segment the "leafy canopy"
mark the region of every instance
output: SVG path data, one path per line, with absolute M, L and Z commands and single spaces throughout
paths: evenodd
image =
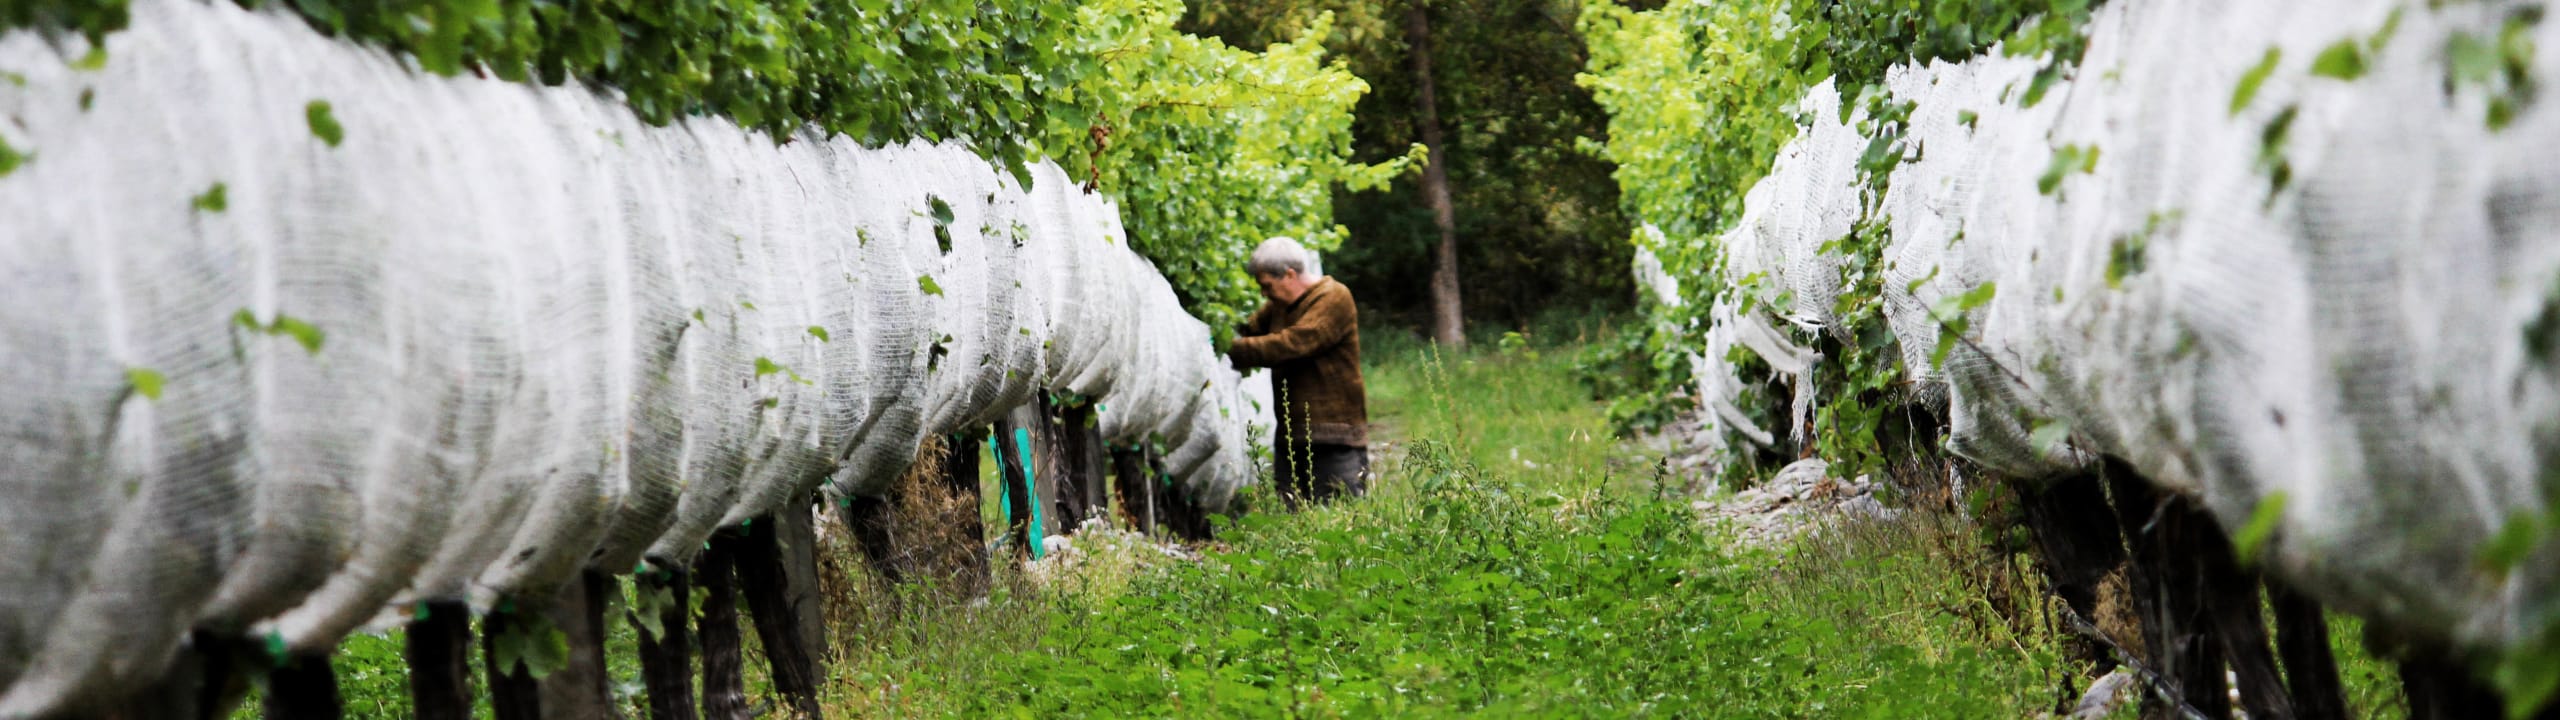
M 1119 201 L 1135 248 L 1158 264 L 1193 311 L 1222 328 L 1254 295 L 1240 268 L 1248 247 L 1271 235 L 1291 234 L 1321 249 L 1337 244 L 1344 231 L 1332 222 L 1331 189 L 1377 187 L 1410 164 L 1402 157 L 1373 165 L 1348 162 L 1351 110 L 1368 85 L 1322 55 L 1322 26 L 1301 40 L 1254 54 L 1176 31 L 1179 0 L 626 0 L 295 0 L 286 6 L 318 31 L 394 49 L 433 74 L 484 73 L 508 80 L 556 85 L 575 82 L 615 87 L 638 117 L 655 125 L 694 115 L 721 116 L 785 142 L 805 133 L 848 137 L 871 147 L 916 139 L 963 141 L 1028 184 L 1027 164 L 1051 156 Z M 0 29 L 27 27 L 99 38 L 127 25 L 129 0 L 0 0 Z M 314 100 L 305 119 L 320 140 L 335 145 L 343 134 L 326 101 Z M 22 149 L 0 148 L 0 174 L 33 154 Z

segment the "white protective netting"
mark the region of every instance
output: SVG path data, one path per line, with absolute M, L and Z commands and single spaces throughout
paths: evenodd
M 104 69 L 73 70 L 86 46 L 22 32 L 0 36 L 0 67 L 26 80 L 0 84 L 0 139 L 34 157 L 0 185 L 0 487 L 0 718 L 32 717 L 83 705 L 152 680 L 191 627 L 250 633 L 298 651 L 323 650 L 362 625 L 422 601 L 538 594 L 586 567 L 686 562 L 716 528 L 782 509 L 822 485 L 838 495 L 880 493 L 928 437 L 985 422 L 1049 389 L 1100 397 L 1107 440 L 1162 442 L 1180 487 L 1209 510 L 1223 509 L 1251 474 L 1239 381 L 1154 268 L 1126 247 L 1114 207 L 1045 164 L 1030 189 L 956 145 L 868 149 L 806 135 L 785 146 L 712 118 L 648 128 L 607 94 L 417 73 L 390 55 L 317 35 L 292 16 L 211 2 L 136 2 L 131 29 L 109 36 Z M 332 148 L 306 122 L 314 101 L 326 101 L 345 138 Z M 190 203 L 219 184 L 226 203 L 218 211 Z
M 1903 163 L 1881 204 L 1891 231 L 1885 306 L 1918 402 L 1946 408 L 1955 451 L 2012 478 L 2053 478 L 2089 467 L 2100 454 L 2122 458 L 2159 486 L 2200 498 L 2227 528 L 2239 528 L 2276 497 L 2274 540 L 2262 551 L 2270 567 L 2334 604 L 2475 653 L 2516 648 L 2560 623 L 2560 533 L 2543 533 L 2511 574 L 2483 568 L 2484 546 L 2510 521 L 2551 511 L 2560 495 L 2560 366 L 2560 198 L 2560 112 L 2528 101 L 2503 130 L 2489 127 L 2490 104 L 2509 82 L 2556 76 L 2560 52 L 2494 55 L 2499 47 L 2560 47 L 2560 28 L 2517 2 L 2446 4 L 2377 0 L 2229 3 L 2206 0 L 2112 2 L 2097 13 L 2083 62 L 2032 108 L 2022 105 L 2039 60 L 1998 56 L 1893 69 L 1886 82 L 1896 99 L 1914 101 Z M 1756 338 L 1768 326 L 1832 329 L 1838 259 L 1819 250 L 1859 217 L 1855 163 L 1869 141 L 1838 116 L 1838 93 L 1826 82 L 1803 101 L 1810 123 L 1748 196 L 1743 219 L 1720 240 L 1729 278 L 1766 277 L 1764 285 L 1731 289 L 1766 300 L 1751 314 L 1721 306 L 1697 364 L 1703 400 L 1730 405 L 1742 383 L 1723 353 L 1741 343 L 1794 379 L 1803 348 Z M 1997 286 L 1941 369 L 1929 363 L 1941 326 L 1931 308 L 1985 282 Z M 2314 60 L 2347 42 L 2361 55 L 2361 73 L 2314 74 Z M 2098 154 L 2093 172 L 2067 165 L 2052 193 L 2038 190 L 2064 147 Z M 1720 411 L 1711 421 L 1740 441 L 1771 442 L 1770 430 Z M 2245 103 L 2237 89 L 2273 48 L 2278 61 Z M 2490 73 L 2468 72 L 2475 42 L 2491 47 Z M 2036 428 L 2069 428 L 2068 442 L 2037 446 Z M 1797 385 L 1796 414 L 1820 394 Z

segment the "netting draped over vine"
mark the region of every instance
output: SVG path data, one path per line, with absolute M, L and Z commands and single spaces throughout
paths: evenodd
M 1184 492 L 1206 508 L 1223 508 L 1250 474 L 1238 379 L 1151 265 L 1127 249 L 1114 207 L 1045 164 L 1028 189 L 957 144 L 872 148 L 807 135 L 785 146 L 717 119 L 648 127 L 612 98 L 591 91 L 419 74 L 387 54 L 319 36 L 288 15 L 176 1 L 136 3 L 131 29 L 108 36 L 103 68 L 76 68 L 85 47 L 21 32 L 0 36 L 0 65 L 26 81 L 0 85 L 0 139 L 30 158 L 0 180 L 0 388 L 0 700 L 0 717 L 25 717 L 152 679 L 193 626 L 251 633 L 297 651 L 325 649 L 363 624 L 425 600 L 464 599 L 478 606 L 551 588 L 585 565 L 617 570 L 687 561 L 715 528 L 778 510 L 824 485 L 832 495 L 880 493 L 928 436 L 987 422 L 1045 390 L 1099 397 L 1108 440 L 1161 442 Z
M 2498 652 L 2553 641 L 2560 617 L 2560 533 L 2546 531 L 2560 484 L 2560 278 L 2560 113 L 2530 97 L 2535 78 L 2560 77 L 2560 28 L 2523 3 L 2432 4 L 2378 0 L 2272 3 L 2113 2 L 2098 12 L 2075 75 L 2028 102 L 2039 59 L 1991 57 L 1892 70 L 1892 100 L 1913 102 L 1883 197 L 1866 196 L 1857 175 L 1875 148 L 1826 82 L 1803 101 L 1808 124 L 1747 201 L 1744 217 L 1720 242 L 1726 288 L 1698 364 L 1701 395 L 1729 408 L 1743 383 L 1725 353 L 1742 344 L 1785 373 L 1803 350 L 1744 341 L 1771 325 L 1847 334 L 1833 300 L 1844 291 L 1839 240 L 1863 217 L 1889 228 L 1878 286 L 1914 401 L 1946 407 L 1955 451 L 2004 476 L 2047 479 L 2091 468 L 2100 454 L 2121 458 L 2160 486 L 2200 498 L 2228 529 L 2271 522 L 2262 561 L 2337 605 L 2470 651 Z M 1716 413 L 1736 441 L 1766 442 L 1808 426 L 1759 428 L 1737 413 Z M 1797 404 L 1838 401 L 1799 383 Z M 1938 363 L 1941 331 L 1960 330 Z

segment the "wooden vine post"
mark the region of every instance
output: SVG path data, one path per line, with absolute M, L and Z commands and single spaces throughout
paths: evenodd
M 1145 456 L 1147 474 L 1155 480 L 1151 484 L 1158 498 L 1156 504 L 1160 522 L 1177 536 L 1186 540 L 1203 541 L 1212 538 L 1212 529 L 1206 512 L 1186 498 L 1163 467 L 1163 455 L 1150 450 Z
M 2068 477 L 2020 489 L 2024 514 L 2046 579 L 2075 621 L 2082 658 L 2102 670 L 2113 665 L 2118 645 L 2094 626 L 2100 583 L 2120 566 L 2126 571 L 2127 592 L 2141 624 L 2142 658 L 2128 658 L 2151 691 L 2145 694 L 2146 716 L 2199 714 L 2212 717 L 2228 716 L 2234 687 L 2242 709 L 2252 717 L 2333 718 L 2344 716 L 2344 703 L 2320 608 L 2243 566 L 2229 536 L 2192 500 L 2158 491 L 2123 464 L 2109 458 L 2098 473 Z M 2269 587 L 2279 626 L 2272 642 L 2263 617 L 2259 587 Z M 2279 670 L 2277 648 L 2286 662 Z
M 893 514 L 897 501 L 889 497 L 855 496 L 846 499 L 842 507 L 842 520 L 869 567 L 885 582 L 894 583 L 902 582 L 907 574 L 904 563 L 894 548 Z
M 1147 460 L 1147 454 L 1142 448 L 1111 448 L 1108 454 L 1112 470 L 1113 484 L 1116 489 L 1122 511 L 1132 526 L 1142 533 L 1152 535 L 1158 529 L 1156 501 L 1159 494 Z
M 694 720 L 699 717 L 695 708 L 691 663 L 689 598 L 691 593 L 690 572 L 684 568 L 659 568 L 654 565 L 636 579 L 636 592 L 643 599 L 633 605 L 634 620 L 640 619 L 639 613 L 655 613 L 659 631 L 652 633 L 644 623 L 640 631 L 639 656 L 652 720 Z
M 502 665 L 499 655 L 502 638 L 513 632 L 525 632 L 533 622 L 517 615 L 525 610 L 502 605 L 500 609 L 490 613 L 482 619 L 482 656 L 489 687 L 491 705 L 497 720 L 535 720 L 541 717 L 541 693 L 539 684 L 521 661 Z
M 469 720 L 472 709 L 469 658 L 472 639 L 470 610 L 463 603 L 450 601 L 424 603 L 406 627 L 404 654 L 410 673 L 410 689 L 414 716 L 419 720 Z
M 2258 574 L 2241 566 L 2231 540 L 2209 514 L 2193 501 L 2179 496 L 2162 512 L 2185 514 L 2182 524 L 2185 534 L 2183 546 L 2190 565 L 2208 634 L 2227 662 L 2238 689 L 2240 708 L 2253 718 L 2282 718 L 2299 717 L 2277 665 L 2269 632 L 2266 628 Z
M 1050 518 L 1038 508 L 1043 499 L 1031 480 L 1031 468 L 1026 467 L 1028 453 L 1027 428 L 1008 418 L 995 423 L 993 447 L 1003 494 L 1003 507 L 1007 523 L 1007 533 L 1014 545 L 1021 548 L 1028 557 L 1036 559 L 1043 555 L 1039 543 L 1045 539 L 1048 530 L 1043 526 Z
M 1110 454 L 1114 484 L 1134 525 L 1149 534 L 1161 529 L 1184 539 L 1203 540 L 1210 538 L 1210 528 L 1205 514 L 1182 497 L 1163 469 L 1161 456 L 1150 448 L 1113 449 Z
M 2276 638 L 2278 653 L 2286 672 L 2287 691 L 2293 700 L 2295 717 L 2305 720 L 2344 720 L 2348 713 L 2323 609 L 2317 602 L 2296 592 L 2273 577 L 2267 577 L 2265 584 L 2276 621 Z
M 1056 520 L 1051 527 L 1052 534 L 1071 534 L 1087 520 L 1101 515 L 1108 506 L 1109 486 L 1103 479 L 1106 448 L 1101 441 L 1096 415 L 1091 402 L 1064 402 L 1045 394 L 1036 399 L 1034 432 L 1036 467 L 1049 470 L 1036 480 L 1042 485 L 1042 497 L 1048 501 Z
M 2230 703 L 2223 675 L 2225 659 L 2218 644 L 2200 638 L 2205 632 L 2202 574 L 2190 552 L 2193 521 L 2130 469 L 2110 461 L 2105 471 L 2118 520 L 2130 547 L 2130 577 L 2134 604 L 2142 621 L 2147 664 L 2164 679 L 2175 699 L 2193 711 L 2209 717 L 2230 717 Z
M 618 585 L 608 573 L 590 567 L 565 586 L 545 613 L 551 623 L 565 634 L 569 653 L 565 666 L 538 679 L 540 707 L 543 717 L 612 718 L 618 713 L 610 695 L 610 674 L 606 661 L 604 644 L 607 634 L 604 611 L 611 594 L 618 592 Z
M 968 432 L 958 433 L 946 439 L 943 467 L 943 478 L 947 488 L 971 510 L 958 518 L 963 539 L 972 545 L 965 552 L 966 566 L 960 569 L 962 576 L 954 580 L 966 594 L 974 594 L 984 589 L 991 577 L 987 545 L 987 534 L 983 519 L 974 509 L 980 507 L 982 492 L 978 477 L 980 468 L 978 446 L 987 436 L 987 431 L 983 428 Z
M 262 705 L 266 718 L 273 720 L 332 720 L 343 717 L 343 702 L 330 659 L 330 653 L 296 653 L 287 656 L 270 671 Z
M 100 716 L 136 720 L 191 720 L 226 717 L 248 689 L 247 674 L 242 671 L 243 659 L 255 657 L 257 647 L 235 633 L 199 628 L 190 632 L 189 639 L 164 676 L 146 689 L 122 699 Z
M 769 665 L 774 686 L 795 714 L 813 720 L 821 717 L 817 687 L 822 678 L 816 659 L 816 652 L 801 624 L 801 616 L 785 593 L 787 580 L 778 528 L 782 525 L 769 515 L 749 520 L 739 533 L 725 533 L 714 544 L 730 543 L 728 554 L 735 562 L 736 577 Z M 804 516 L 798 527 L 807 528 L 807 508 L 785 509 L 784 513 Z M 791 542 L 807 545 L 814 538 L 794 538 Z
M 737 529 L 725 528 L 715 533 L 694 566 L 693 581 L 705 590 L 699 627 L 702 661 L 702 715 L 707 720 L 748 720 L 749 709 L 743 681 L 742 639 L 738 625 L 737 599 L 734 586 L 732 548 L 736 543 Z

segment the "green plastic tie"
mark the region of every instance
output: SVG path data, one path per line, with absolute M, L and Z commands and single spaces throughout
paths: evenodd
M 266 637 L 266 650 L 273 664 L 279 667 L 284 665 L 288 656 L 288 648 L 285 640 L 279 631 L 271 631 Z

